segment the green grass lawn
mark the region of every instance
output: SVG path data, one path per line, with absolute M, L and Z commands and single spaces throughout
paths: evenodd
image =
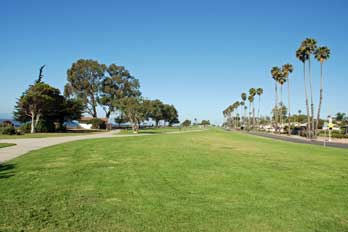
M 218 130 L 177 134 L 159 134 L 154 136 L 130 137 L 77 141 L 35 151 L 0 166 L 0 231 L 220 231 L 348 231 L 348 154 L 347 150 L 300 144 L 289 143 Z
M 9 143 L 0 143 L 0 148 L 8 147 L 9 146 L 13 146 L 17 144 Z
M 140 129 L 139 132 L 141 134 L 158 134 L 174 132 L 180 132 L 196 130 L 201 130 L 203 129 L 198 127 L 194 126 L 196 127 L 190 127 L 184 128 L 186 127 L 181 128 L 175 127 L 167 127 L 161 128 L 163 127 L 157 128 L 152 128 Z M 120 134 L 133 134 L 133 132 L 131 129 L 127 129 L 125 130 L 121 130 Z

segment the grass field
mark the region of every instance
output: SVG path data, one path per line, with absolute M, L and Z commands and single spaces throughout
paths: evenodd
M 202 128 L 196 127 L 190 127 L 184 128 L 186 127 L 181 128 L 175 127 L 165 127 L 163 128 L 152 128 L 140 129 L 139 132 L 141 134 L 158 134 L 176 132 L 180 132 L 196 130 L 202 130 Z M 133 131 L 130 129 L 126 129 L 128 130 L 121 130 L 120 134 L 133 134 Z
M 161 134 L 150 136 L 116 138 L 78 141 L 51 147 L 35 151 L 0 166 L 0 231 L 195 231 L 344 231 L 348 231 L 348 152 L 342 149 L 326 148 L 311 145 L 295 144 L 217 130 L 177 134 Z
M 16 144 L 10 143 L 0 143 L 0 148 L 11 146 L 14 146 Z

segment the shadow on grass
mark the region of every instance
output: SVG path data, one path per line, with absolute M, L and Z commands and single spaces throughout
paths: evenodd
M 6 179 L 11 177 L 15 175 L 14 173 L 15 165 L 13 164 L 0 164 L 0 179 Z

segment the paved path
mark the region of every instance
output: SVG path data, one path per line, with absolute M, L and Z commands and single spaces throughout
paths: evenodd
M 97 133 L 88 135 L 70 136 L 53 137 L 45 138 L 34 138 L 12 139 L 0 139 L 0 143 L 13 143 L 17 145 L 8 147 L 0 148 L 0 163 L 4 162 L 17 157 L 31 151 L 50 146 L 54 145 L 68 142 L 72 141 L 88 139 L 103 138 L 118 137 L 122 135 L 117 135 L 117 131 L 111 131 L 113 132 Z
M 250 134 L 258 136 L 270 138 L 279 140 L 297 143 L 308 144 L 319 145 L 324 146 L 324 141 L 310 140 L 299 138 L 290 137 L 279 135 L 265 133 L 255 132 L 247 132 Z M 327 142 L 326 141 L 326 146 L 330 147 L 341 148 L 348 148 L 348 144 L 343 143 Z
M 43 138 L 34 138 L 12 139 L 0 139 L 0 143 L 13 143 L 17 145 L 8 147 L 0 148 L 0 163 L 2 163 L 10 160 L 27 153 L 31 151 L 50 146 L 68 142 L 80 140 L 102 138 L 121 137 L 140 136 L 144 136 L 157 135 L 155 134 L 148 134 L 144 133 L 140 134 L 127 134 L 123 135 L 119 134 L 119 129 L 118 131 L 114 131 L 102 133 L 97 133 L 88 135 L 70 136 L 55 137 Z M 172 132 L 158 133 L 159 134 L 171 134 L 193 132 L 198 132 L 204 130 L 190 130 L 188 131 L 176 131 Z

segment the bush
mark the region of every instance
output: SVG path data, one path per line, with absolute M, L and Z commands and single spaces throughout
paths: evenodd
M 91 120 L 90 119 L 89 124 L 92 124 L 92 129 L 106 129 L 106 124 L 103 120 L 96 118 Z
M 31 129 L 31 124 L 29 123 L 23 123 L 19 128 L 20 133 L 30 133 Z
M 37 125 L 36 128 L 36 132 L 46 133 L 49 132 L 55 132 L 55 124 L 53 122 L 46 120 L 40 120 Z
M 5 135 L 14 135 L 16 134 L 16 130 L 13 126 L 9 126 L 7 127 L 2 127 L 1 129 L 1 133 Z

